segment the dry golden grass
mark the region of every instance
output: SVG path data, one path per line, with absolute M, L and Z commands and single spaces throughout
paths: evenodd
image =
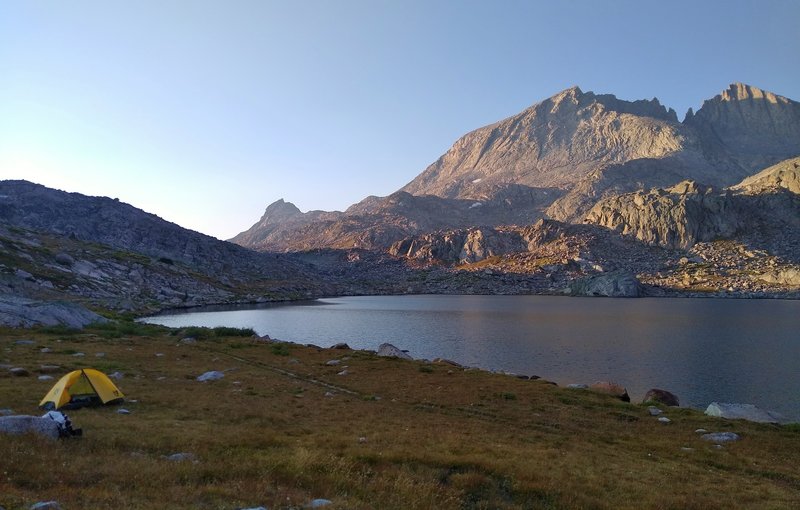
M 794 428 L 715 420 L 687 408 L 666 411 L 673 422 L 665 426 L 648 415 L 646 407 L 622 403 L 606 396 L 495 374 L 372 356 L 368 353 L 265 343 L 241 337 L 203 339 L 192 345 L 178 345 L 181 336 L 160 328 L 122 327 L 132 335 L 106 330 L 67 334 L 7 330 L 0 332 L 0 362 L 29 369 L 32 377 L 0 377 L 0 406 L 24 414 L 40 414 L 36 406 L 51 384 L 34 377 L 41 364 L 57 364 L 65 371 L 86 366 L 126 374 L 119 384 L 132 414 L 120 415 L 114 407 L 76 410 L 68 413 L 86 435 L 81 439 L 54 442 L 33 437 L 0 437 L 0 505 L 8 509 L 27 508 L 36 501 L 55 499 L 65 508 L 186 508 L 231 509 L 244 507 L 301 508 L 313 498 L 328 498 L 336 503 L 328 508 L 366 509 L 681 508 L 800 508 L 800 433 Z M 693 432 L 698 428 L 738 431 L 744 440 L 716 449 Z M 194 378 L 207 370 L 226 370 L 226 378 L 204 384 Z M 191 452 L 196 461 L 173 462 L 164 457 L 177 452 Z M 15 339 L 35 339 L 35 345 L 16 345 Z M 339 366 L 326 366 L 329 359 L 344 359 Z

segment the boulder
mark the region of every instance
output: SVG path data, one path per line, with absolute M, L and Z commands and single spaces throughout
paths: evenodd
M 378 347 L 377 355 L 383 357 L 394 357 L 398 358 L 411 360 L 413 358 L 405 352 L 393 345 L 388 343 L 383 343 Z
M 630 398 L 626 389 L 620 385 L 612 382 L 600 381 L 589 386 L 590 390 L 610 395 L 615 397 L 625 402 L 630 402 Z
M 625 270 L 619 270 L 591 276 L 574 281 L 570 286 L 569 290 L 571 295 L 576 296 L 619 297 L 639 297 L 641 293 L 641 284 L 633 273 Z
M 309 504 L 307 508 L 320 508 L 333 504 L 333 502 L 329 500 L 320 498 L 312 500 Z
M 34 416 L 20 415 L 15 416 L 4 416 L 0 417 L 0 433 L 15 435 L 31 433 L 54 439 L 59 439 L 58 424 L 51 419 Z
M 175 462 L 191 461 L 195 461 L 195 456 L 193 453 L 185 452 L 176 453 L 163 457 L 167 460 Z
M 62 510 L 62 508 L 57 501 L 51 500 L 53 501 L 40 502 L 36 503 L 30 507 L 30 510 Z
M 337 343 L 332 346 L 331 345 L 331 349 L 336 349 L 349 350 L 350 348 L 348 344 L 343 342 L 341 343 Z
M 656 403 L 675 407 L 679 406 L 679 400 L 677 396 L 668 391 L 654 388 L 647 391 L 645 395 L 642 403 L 646 404 L 649 403 Z
M 59 264 L 63 266 L 70 267 L 74 265 L 75 261 L 73 257 L 68 254 L 61 252 L 63 253 L 58 253 L 55 257 L 55 261 Z
M 709 433 L 701 435 L 701 439 L 707 441 L 718 443 L 730 442 L 737 441 L 741 439 L 739 435 L 735 433 L 731 432 L 717 432 L 713 433 Z
M 706 409 L 705 414 L 711 416 L 729 419 L 742 419 L 755 422 L 764 423 L 781 423 L 786 421 L 783 416 L 775 412 L 763 410 L 751 404 L 725 403 L 712 402 Z
M 49 302 L 39 301 L 13 296 L 0 296 L 0 325 L 14 327 L 53 326 L 60 325 L 75 329 L 80 329 L 87 325 L 94 323 L 109 322 L 105 318 L 75 303 L 53 301 Z
M 224 377 L 224 373 L 220 371 L 209 371 L 197 377 L 196 380 L 202 382 L 211 381 L 220 379 Z

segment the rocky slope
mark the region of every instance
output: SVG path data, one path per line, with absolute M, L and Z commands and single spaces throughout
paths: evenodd
M 721 192 L 687 181 L 668 189 L 653 189 L 647 192 L 639 191 L 602 200 L 596 204 L 584 221 L 616 230 L 651 245 L 688 249 L 697 243 L 722 238 L 744 240 L 755 247 L 800 263 L 800 158 L 793 158 L 765 170 Z
M 244 301 L 263 301 L 316 296 L 333 292 L 330 284 L 322 281 L 313 267 L 287 256 L 259 253 L 188 230 L 126 204 L 104 197 L 89 197 L 75 193 L 67 193 L 24 181 L 0 181 L 0 292 L 36 299 L 74 298 L 92 306 L 122 310 L 136 310 L 169 306 L 193 306 L 199 304 Z

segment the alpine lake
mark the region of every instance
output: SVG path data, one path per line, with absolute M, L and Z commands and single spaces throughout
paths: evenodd
M 649 388 L 661 388 L 678 395 L 682 406 L 704 409 L 711 402 L 747 403 L 782 414 L 791 421 L 800 421 L 800 301 L 780 300 L 695 299 L 642 298 L 638 299 L 581 298 L 548 296 L 405 295 L 327 298 L 313 301 L 245 307 L 210 307 L 171 312 L 141 319 L 145 322 L 174 327 L 200 326 L 252 328 L 256 333 L 283 341 L 329 347 L 345 341 L 352 349 L 376 350 L 380 344 L 388 342 L 420 359 L 444 358 L 470 367 L 541 377 L 562 385 L 610 380 L 626 387 L 634 403 L 640 401 Z

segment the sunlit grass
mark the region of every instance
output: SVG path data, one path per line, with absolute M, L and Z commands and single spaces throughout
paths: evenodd
M 688 409 L 668 409 L 669 426 L 650 417 L 645 406 L 622 403 L 607 396 L 451 366 L 380 358 L 362 352 L 310 348 L 292 344 L 270 343 L 243 336 L 198 335 L 196 343 L 180 343 L 187 331 L 121 326 L 104 326 L 83 332 L 5 330 L 0 336 L 0 363 L 28 368 L 32 377 L 0 377 L 0 406 L 24 414 L 39 414 L 36 404 L 53 382 L 35 378 L 40 365 L 60 365 L 64 372 L 87 365 L 124 374 L 118 384 L 129 400 L 122 405 L 132 414 L 118 414 L 115 407 L 71 411 L 73 422 L 85 430 L 83 439 L 53 442 L 32 437 L 0 437 L 0 507 L 25 508 L 38 501 L 57 499 L 64 508 L 238 508 L 243 507 L 300 508 L 315 497 L 333 500 L 336 508 L 791 508 L 800 505 L 800 433 L 797 428 L 719 421 Z M 698 439 L 695 428 L 738 431 L 744 440 L 718 449 Z M 207 370 L 224 370 L 224 379 L 201 384 L 194 379 Z M 190 453 L 194 459 L 175 463 L 165 457 L 178 452 Z M 35 345 L 17 345 L 13 340 L 34 339 Z M 336 367 L 324 364 L 334 358 L 342 360 Z

